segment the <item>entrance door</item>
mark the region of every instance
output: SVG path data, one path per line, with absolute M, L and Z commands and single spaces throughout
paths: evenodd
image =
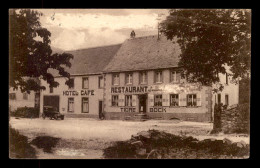
M 146 105 L 147 95 L 139 95 L 139 112 L 144 113 L 146 113 Z
M 43 102 L 43 106 L 54 106 L 52 107 L 56 108 L 57 111 L 59 111 L 59 96 L 44 96 Z

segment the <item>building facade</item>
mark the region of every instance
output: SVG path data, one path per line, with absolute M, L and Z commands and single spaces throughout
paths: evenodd
M 54 80 L 58 82 L 59 86 L 55 88 L 51 88 L 47 82 L 41 79 L 41 84 L 47 89 L 42 91 L 41 92 L 40 111 L 42 114 L 44 106 L 52 106 L 56 108 L 59 112 L 63 113 L 67 117 L 86 117 L 99 118 L 99 113 L 103 113 L 103 97 L 104 81 L 103 77 L 102 70 L 107 63 L 113 56 L 120 46 L 121 45 L 112 45 L 114 46 L 109 46 L 93 48 L 79 50 L 73 51 L 67 51 L 75 56 L 71 61 L 72 65 L 70 69 L 65 69 L 71 74 L 70 80 L 72 80 L 73 86 L 69 87 L 65 83 L 67 79 L 63 77 L 59 76 L 58 72 L 54 70 L 49 71 L 55 76 Z
M 60 85 L 56 88 L 50 88 L 46 82 L 42 80 L 42 83 L 47 89 L 41 92 L 40 111 L 42 114 L 44 106 L 53 106 L 67 117 L 91 117 L 98 118 L 100 113 L 104 114 L 106 119 L 128 119 L 141 114 L 153 119 L 180 119 L 190 121 L 208 122 L 213 120 L 213 112 L 214 104 L 218 101 L 230 105 L 238 103 L 238 85 L 233 84 L 228 77 L 220 76 L 221 82 L 225 83 L 225 87 L 223 91 L 218 93 L 214 93 L 212 87 L 207 86 L 203 86 L 197 83 L 188 83 L 185 78 L 181 75 L 182 69 L 178 66 L 180 51 L 178 44 L 168 40 L 163 36 L 158 39 L 156 35 L 138 38 L 128 39 L 123 44 L 72 51 L 68 52 L 74 55 L 71 68 L 67 70 L 71 75 L 74 84 L 70 89 L 65 83 L 66 79 L 60 76 L 54 71 L 50 72 L 55 75 L 55 79 Z M 219 94 L 221 98 L 218 98 Z

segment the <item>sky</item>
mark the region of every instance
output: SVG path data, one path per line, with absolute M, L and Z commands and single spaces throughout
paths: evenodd
M 130 34 L 133 29 L 138 37 L 152 35 L 157 35 L 158 18 L 158 14 L 162 14 L 161 21 L 168 15 L 168 9 L 35 9 L 43 13 L 43 16 L 40 17 L 40 20 L 42 27 L 47 28 L 51 33 L 51 46 L 57 48 L 64 50 L 64 51 L 110 45 L 122 43 L 127 39 L 130 38 Z

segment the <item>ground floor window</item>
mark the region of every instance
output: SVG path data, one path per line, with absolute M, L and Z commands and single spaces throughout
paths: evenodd
M 221 102 L 221 94 L 218 94 L 218 104 L 222 103 Z
M 170 97 L 170 106 L 179 106 L 179 95 L 177 94 L 171 94 Z
M 9 93 L 9 99 L 14 100 L 16 99 L 16 94 L 14 93 Z
M 88 113 L 89 111 L 89 102 L 88 98 L 82 98 L 82 113 Z
M 23 98 L 24 100 L 28 100 L 28 94 L 27 93 L 23 93 Z
M 68 98 L 68 112 L 74 112 L 74 98 Z
M 132 95 L 126 95 L 125 98 L 125 106 L 132 106 Z
M 196 98 L 197 100 L 196 94 L 188 94 L 187 97 L 187 106 L 197 106 L 196 100 L 197 102 Z
M 225 105 L 227 105 L 228 107 L 229 103 L 229 97 L 227 93 L 225 96 Z
M 154 102 L 154 106 L 162 106 L 162 95 L 155 95 Z
M 112 95 L 112 106 L 118 106 L 118 95 Z

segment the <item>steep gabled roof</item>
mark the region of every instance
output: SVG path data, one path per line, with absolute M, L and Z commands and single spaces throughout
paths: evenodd
M 72 64 L 71 68 L 66 68 L 67 71 L 72 75 L 80 75 L 97 74 L 101 73 L 104 68 L 116 53 L 120 47 L 121 45 L 122 44 L 119 44 L 115 45 L 105 46 L 92 48 L 75 50 L 71 51 L 65 51 L 74 55 L 74 59 L 70 60 L 71 64 Z M 59 75 L 57 70 L 50 70 L 51 73 L 55 76 L 59 76 Z
M 124 42 L 116 54 L 109 63 L 104 69 L 104 72 L 113 72 L 128 71 L 141 70 L 156 69 L 173 67 L 177 67 L 179 60 L 179 56 L 181 52 L 179 45 L 177 43 L 173 44 L 173 42 L 169 40 L 163 35 L 158 41 L 157 36 L 148 36 L 146 37 L 142 37 L 133 39 L 129 39 Z

